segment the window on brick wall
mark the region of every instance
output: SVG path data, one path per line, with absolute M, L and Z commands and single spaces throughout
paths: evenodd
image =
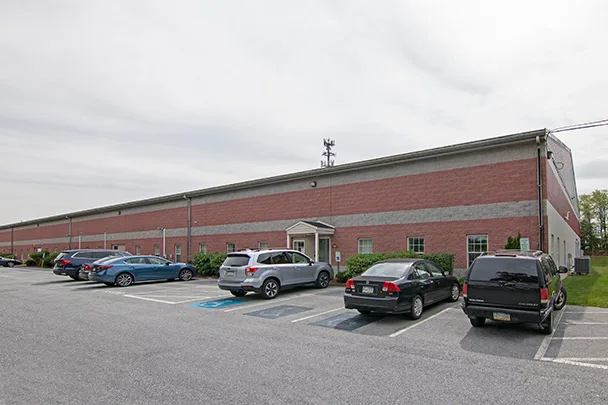
M 234 252 L 235 250 L 235 244 L 233 243 L 227 243 L 226 245 L 226 249 L 227 253 Z
M 182 248 L 181 244 L 176 244 L 175 247 L 175 262 L 181 262 L 182 258 Z
M 258 248 L 261 249 L 268 249 L 269 245 L 269 243 L 267 242 L 258 242 Z
M 199 244 L 199 252 L 203 254 L 207 254 L 207 248 L 206 244 Z
M 138 245 L 136 245 L 135 248 L 135 255 L 141 255 L 141 247 Z
M 408 250 L 410 250 L 419 253 L 424 253 L 425 249 L 425 241 L 424 237 L 408 237 Z
M 467 235 L 467 246 L 468 266 L 470 266 L 474 259 L 479 256 L 484 252 L 487 252 L 488 248 L 488 235 Z
M 160 256 L 160 245 L 154 245 L 154 255 L 156 256 Z
M 361 238 L 359 239 L 358 240 L 358 253 L 361 254 L 370 254 L 373 252 L 373 248 L 372 239 L 370 238 Z

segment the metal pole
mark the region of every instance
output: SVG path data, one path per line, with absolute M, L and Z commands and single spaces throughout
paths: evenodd
M 184 196 L 188 201 L 187 215 L 188 219 L 187 234 L 187 256 L 188 260 L 186 261 L 190 262 L 191 260 L 191 215 L 192 201 L 190 197 Z
M 107 232 L 104 232 L 104 249 L 107 249 Z
M 83 248 L 81 247 L 82 241 L 82 237 L 83 236 L 79 235 L 78 243 L 79 245 L 79 249 Z
M 167 258 L 166 257 L 166 229 L 164 228 L 162 228 L 163 247 L 163 257 Z
M 73 248 L 72 247 L 72 219 L 71 217 L 67 217 L 69 218 L 69 242 L 68 240 L 69 249 Z
M 11 227 L 11 255 L 15 256 L 14 255 L 14 227 Z
M 315 247 L 314 258 L 315 262 L 318 262 L 319 258 L 318 252 L 319 248 L 319 233 L 317 232 L 315 232 Z

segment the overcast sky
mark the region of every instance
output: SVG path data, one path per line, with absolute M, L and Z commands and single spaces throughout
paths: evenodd
M 238 1 L 234 0 L 102 1 L 0 0 L 0 224 L 319 167 L 324 137 L 335 139 L 338 164 L 519 132 L 608 118 L 608 55 L 606 51 L 608 2 L 602 0 L 578 2 L 567 0 L 491 2 L 487 1 L 329 1 Z M 573 150 L 579 194 L 608 186 L 608 127 L 560 134 L 560 138 Z

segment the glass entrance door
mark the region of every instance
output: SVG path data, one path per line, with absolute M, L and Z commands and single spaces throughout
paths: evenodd
M 330 261 L 330 238 L 320 238 L 319 241 L 319 251 L 318 258 L 320 262 L 325 262 L 329 263 Z

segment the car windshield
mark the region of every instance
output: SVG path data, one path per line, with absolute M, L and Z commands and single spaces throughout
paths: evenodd
M 96 262 L 95 260 L 95 264 L 100 264 L 102 263 L 111 261 L 117 259 L 117 257 L 115 256 L 109 256 L 97 260 Z
M 227 256 L 227 257 L 223 263 L 224 266 L 246 266 L 249 262 L 250 257 L 247 255 L 240 254 L 236 255 L 231 255 Z
M 379 263 L 374 265 L 364 272 L 361 276 L 376 276 L 395 277 L 400 278 L 405 276 L 405 274 L 410 267 L 411 263 L 398 262 L 394 263 Z
M 479 257 L 473 264 L 470 270 L 469 280 L 478 281 L 500 281 L 515 282 L 538 283 L 538 272 L 536 260 L 521 258 Z

